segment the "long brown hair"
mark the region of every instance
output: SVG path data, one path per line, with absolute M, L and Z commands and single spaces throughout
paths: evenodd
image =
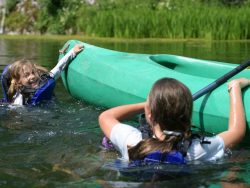
M 37 77 L 41 77 L 42 74 L 48 73 L 48 70 L 45 68 L 38 65 L 34 64 L 30 61 L 26 59 L 23 59 L 16 61 L 12 64 L 10 66 L 8 70 L 8 71 L 10 75 L 11 81 L 10 86 L 7 93 L 8 97 L 11 102 L 13 101 L 13 97 L 17 91 L 18 91 L 21 86 L 19 83 L 20 78 L 21 74 L 20 76 L 21 70 L 22 72 L 25 67 L 29 67 L 34 72 Z
M 181 136 L 170 135 L 166 135 L 165 140 L 161 141 L 156 138 L 151 138 L 143 140 L 133 147 L 128 150 L 130 160 L 131 159 L 141 159 L 145 157 L 149 152 L 155 151 L 168 152 L 177 149 L 177 145 L 180 140 L 184 139 L 188 139 L 191 135 L 190 129 L 191 125 L 191 121 L 193 102 L 191 93 L 189 89 L 183 84 L 177 80 L 172 78 L 163 78 L 157 81 L 156 81 L 151 90 L 148 97 L 149 105 L 151 113 L 152 122 L 152 126 L 159 124 L 162 131 L 173 131 L 182 133 Z

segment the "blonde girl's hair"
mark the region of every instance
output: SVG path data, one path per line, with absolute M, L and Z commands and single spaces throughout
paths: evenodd
M 17 61 L 16 61 L 12 64 L 10 66 L 8 70 L 8 72 L 10 76 L 11 81 L 10 82 L 10 86 L 7 92 L 8 100 L 9 98 L 10 102 L 13 102 L 13 97 L 18 90 L 20 89 L 21 85 L 19 84 L 20 78 L 21 74 L 20 76 L 21 71 L 23 71 L 24 67 L 29 67 L 34 73 L 37 77 L 41 77 L 42 74 L 44 74 L 48 73 L 48 70 L 45 68 L 41 66 L 34 64 L 30 61 L 26 59 L 22 59 Z
M 189 139 L 191 135 L 191 121 L 193 102 L 191 93 L 189 89 L 183 84 L 177 80 L 172 78 L 164 78 L 157 81 L 153 86 L 149 94 L 148 98 L 150 110 L 151 110 L 152 126 L 159 124 L 162 131 L 173 131 L 183 133 L 179 136 L 173 135 L 166 135 L 165 140 L 161 141 L 155 138 L 151 138 L 143 140 L 133 147 L 128 150 L 129 158 L 133 160 L 136 159 L 142 159 L 148 154 L 154 151 L 159 151 L 163 153 L 169 152 L 173 150 L 178 150 L 178 143 L 183 139 Z

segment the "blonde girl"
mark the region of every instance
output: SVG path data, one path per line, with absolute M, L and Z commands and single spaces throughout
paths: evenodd
M 2 84 L 5 84 L 6 92 L 6 101 L 13 104 L 19 105 L 23 105 L 32 103 L 36 103 L 37 100 L 44 99 L 50 99 L 52 94 L 52 90 L 54 89 L 55 81 L 60 75 L 63 70 L 70 61 L 83 49 L 83 45 L 76 44 L 73 49 L 68 52 L 57 64 L 50 72 L 45 68 L 38 65 L 34 64 L 28 60 L 25 59 L 19 60 L 10 65 L 7 70 L 5 76 L 9 83 L 4 82 L 2 76 Z

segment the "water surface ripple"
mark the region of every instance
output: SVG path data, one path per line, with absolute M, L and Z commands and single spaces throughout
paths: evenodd
M 207 163 L 191 164 L 185 167 L 186 174 L 169 174 L 161 178 L 153 177 L 148 179 L 136 170 L 130 174 L 125 175 L 117 171 L 115 164 L 117 153 L 113 151 L 106 151 L 101 148 L 100 144 L 103 136 L 98 125 L 98 116 L 104 109 L 93 106 L 82 101 L 78 101 L 72 98 L 63 87 L 61 80 L 59 80 L 56 87 L 54 101 L 34 107 L 17 107 L 4 104 L 0 104 L 0 187 L 161 187 L 205 187 L 230 187 L 235 186 L 248 187 L 250 183 L 250 145 L 246 144 L 235 148 L 231 157 L 215 163 Z M 227 62 L 238 63 L 250 57 L 250 43 L 246 42 L 212 42 L 159 42 L 155 41 L 147 42 L 101 42 L 97 40 L 88 41 L 88 43 L 115 50 L 139 53 L 163 53 L 176 54 L 196 58 Z M 37 63 L 51 69 L 58 60 L 58 51 L 66 41 L 46 40 L 6 40 L 0 39 L 0 65 L 1 71 L 8 63 L 20 58 L 26 57 Z M 164 171 L 177 170 L 181 167 L 157 165 L 153 168 Z

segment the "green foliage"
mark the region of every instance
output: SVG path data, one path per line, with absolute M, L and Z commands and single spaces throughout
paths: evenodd
M 39 15 L 37 21 L 37 28 L 40 32 L 41 33 L 62 34 L 76 34 L 77 30 L 76 23 L 77 15 L 78 8 L 85 3 L 78 0 L 39 0 L 40 6 L 41 7 Z
M 15 9 L 15 11 L 8 12 L 7 16 L 6 17 L 5 27 L 9 29 L 6 30 L 20 33 L 25 33 L 25 32 L 29 33 L 34 31 L 34 27 L 36 19 L 38 12 L 37 6 L 30 1 L 28 0 L 24 0 L 17 4 L 20 6 L 15 6 L 15 8 L 11 8 L 9 7 L 11 9 Z M 5 6 L 9 6 L 7 3 L 11 1 L 6 1 L 7 5 Z
M 25 29 L 28 21 L 28 17 L 25 15 L 17 12 L 13 12 L 6 20 L 6 27 L 8 27 L 10 31 L 16 31 L 16 28 L 18 28 L 18 32 L 23 33 L 23 32 Z
M 57 34 L 83 34 L 88 36 L 109 37 L 142 38 L 176 38 L 180 39 L 187 38 L 196 38 L 228 40 L 231 39 L 250 39 L 250 23 L 249 19 L 250 13 L 250 0 L 139 0 L 135 1 L 127 0 L 98 0 L 92 5 L 83 0 L 39 0 L 39 8 L 34 29 L 42 34 L 46 33 Z M 10 14 L 8 24 L 14 29 L 15 25 L 9 23 L 14 22 L 18 22 L 17 27 L 24 27 L 27 23 L 25 15 L 18 16 L 15 14 Z
M 5 0 L 7 12 L 12 12 L 15 8 L 15 7 L 18 2 L 18 0 Z

